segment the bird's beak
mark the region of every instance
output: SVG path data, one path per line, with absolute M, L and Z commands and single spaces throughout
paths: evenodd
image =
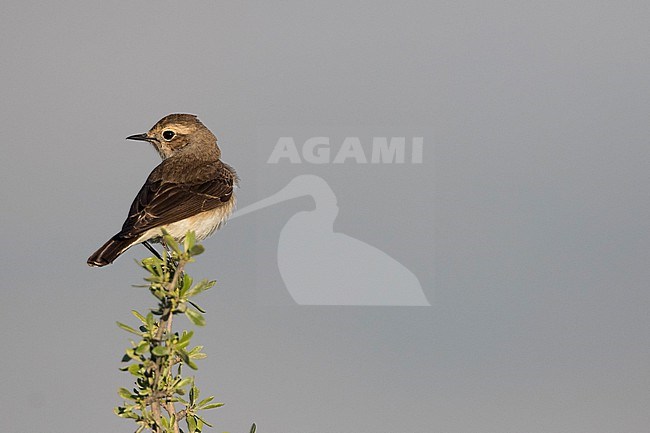
M 137 134 L 126 137 L 127 140 L 148 141 L 147 142 L 155 141 L 155 139 L 151 137 L 148 136 L 146 132 L 141 134 Z

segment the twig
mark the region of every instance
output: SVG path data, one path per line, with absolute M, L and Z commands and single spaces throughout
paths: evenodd
M 168 339 L 171 334 L 173 318 L 172 308 L 166 298 L 162 300 L 162 304 L 167 304 L 163 309 L 156 333 L 155 340 L 162 343 L 166 330 Z M 172 265 L 174 274 L 173 278 L 165 287 L 166 292 L 171 294 L 176 288 L 178 283 L 179 277 L 182 273 L 186 262 L 181 261 L 177 266 Z M 156 429 L 153 433 L 157 433 L 161 427 L 161 420 L 162 414 L 160 401 L 157 399 L 151 403 L 152 410 L 156 423 Z M 161 358 L 158 358 L 155 364 L 154 389 L 158 389 L 163 375 L 164 367 L 161 363 Z M 170 417 L 176 414 L 172 401 L 165 401 L 164 406 Z M 176 417 L 173 425 L 174 433 L 179 433 L 178 419 Z M 165 395 L 165 400 L 172 396 Z M 169 365 L 170 372 L 172 365 Z M 169 258 L 166 263 L 170 263 Z
M 203 310 L 190 299 L 213 286 L 215 281 L 204 280 L 192 285 L 190 278 L 185 276 L 184 269 L 187 264 L 194 261 L 194 256 L 203 253 L 203 246 L 197 244 L 193 233 L 189 231 L 182 246 L 167 234 L 162 238 L 164 253 L 158 254 L 150 244 L 144 244 L 157 258 L 143 259 L 140 265 L 151 274 L 146 280 L 150 282 L 149 289 L 158 301 L 158 307 L 145 316 L 134 310 L 133 313 L 142 323 L 138 331 L 118 321 L 119 326 L 130 333 L 140 335 L 143 340 L 138 343 L 132 341 L 132 347 L 127 349 L 124 361 L 132 364 L 121 369 L 136 377 L 136 387 L 131 391 L 125 388 L 120 388 L 119 395 L 125 400 L 124 404 L 115 408 L 115 413 L 120 417 L 133 419 L 139 425 L 138 433 L 146 429 L 154 433 L 181 433 L 180 421 L 187 422 L 189 432 L 198 433 L 204 425 L 211 426 L 196 412 L 221 407 L 222 403 L 211 403 L 213 396 L 199 400 L 199 390 L 194 383 L 194 378 L 181 378 L 181 365 L 185 364 L 194 369 L 198 368 L 192 360 L 206 357 L 201 351 L 202 346 L 188 347 L 193 331 L 173 332 L 173 317 L 177 314 L 183 314 L 198 327 L 204 324 Z M 182 399 L 189 387 L 189 401 Z M 180 364 L 174 374 L 176 364 Z

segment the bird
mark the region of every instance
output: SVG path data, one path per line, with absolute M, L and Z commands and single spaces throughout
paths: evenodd
M 162 162 L 153 169 L 132 203 L 122 229 L 88 258 L 87 264 L 94 267 L 102 267 L 112 263 L 131 246 L 142 243 L 155 253 L 149 242 L 161 242 L 164 230 L 179 242 L 189 230 L 195 231 L 196 240 L 203 240 L 223 225 L 235 207 L 236 201 L 234 190 L 240 180 L 234 169 L 221 160 L 221 152 L 215 136 L 195 115 L 174 113 L 163 117 L 148 132 L 129 136 L 125 139 L 149 142 L 161 156 Z

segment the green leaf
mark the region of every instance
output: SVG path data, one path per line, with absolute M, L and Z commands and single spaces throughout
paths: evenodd
M 256 425 L 254 422 L 251 427 L 250 433 L 256 433 Z
M 207 410 L 224 406 L 225 403 L 214 403 L 202 407 L 199 409 L 206 410 Z
M 185 311 L 185 315 L 187 316 L 189 320 L 197 326 L 204 326 L 206 322 L 205 319 L 202 314 L 196 311 L 189 309 Z
M 202 254 L 205 250 L 205 249 L 202 245 L 198 244 L 193 246 L 189 249 L 189 253 L 194 256 Z
M 170 236 L 169 236 L 165 238 L 166 245 L 173 250 L 173 252 L 177 254 L 177 255 L 181 255 L 182 251 L 180 247 L 176 241 Z
M 191 355 L 195 353 L 199 353 L 202 350 L 204 346 L 200 345 L 196 345 L 190 352 L 190 356 Z
M 201 423 L 202 423 L 210 427 L 213 427 L 212 424 L 211 424 L 206 421 L 201 417 L 197 416 L 199 426 L 200 424 L 202 429 L 202 427 Z
M 145 325 L 147 324 L 146 318 L 136 310 L 131 310 L 131 313 L 137 318 Z
M 191 402 L 193 406 L 195 406 L 197 401 L 198 400 L 200 395 L 200 390 L 194 384 L 190 390 L 191 394 L 190 398 L 190 402 Z
M 162 230 L 163 236 L 163 241 L 167 247 L 168 247 L 175 251 L 179 248 L 178 244 L 172 236 L 163 228 Z
M 165 356 L 169 354 L 169 348 L 163 346 L 157 345 L 159 346 L 156 346 L 151 350 L 152 354 L 156 356 L 161 357 Z
M 153 275 L 157 276 L 161 276 L 163 274 L 162 269 L 163 265 L 163 261 L 155 257 L 149 257 L 141 260 L 141 266 Z
M 184 341 L 178 341 L 174 346 L 175 349 L 180 350 L 185 348 L 191 342 L 188 340 Z
M 214 396 L 210 396 L 210 397 L 204 399 L 197 404 L 198 405 L 196 406 L 200 408 L 211 402 L 214 398 Z
M 207 290 L 214 286 L 217 282 L 214 280 L 210 280 L 204 279 L 198 283 L 193 287 L 189 290 L 187 291 L 186 296 L 188 298 L 195 296 L 202 292 Z
M 193 379 L 194 378 L 188 377 L 186 378 L 184 378 L 177 382 L 175 386 L 176 389 L 181 389 L 192 383 Z
M 125 388 L 121 388 L 118 390 L 118 394 L 124 399 L 131 400 L 135 400 L 135 398 L 129 390 Z
M 141 366 L 138 364 L 131 364 L 127 369 L 127 371 L 131 374 L 135 376 L 140 376 L 142 375 L 140 371 Z
M 202 348 L 204 347 L 199 345 L 190 350 L 188 354 L 190 359 L 204 359 L 208 357 L 205 353 L 201 353 Z
M 181 349 L 176 352 L 181 358 L 183 361 L 184 362 L 189 365 L 190 361 L 190 358 L 187 352 Z
M 131 359 L 135 360 L 139 360 L 139 356 L 135 354 L 135 350 L 133 349 L 128 349 L 124 352 L 126 353 L 125 357 L 122 358 L 122 362 L 127 362 L 131 360 Z
M 195 232 L 193 231 L 189 231 L 186 235 L 184 239 L 184 249 L 189 252 L 191 249 L 196 243 L 196 239 Z
M 190 415 L 186 416 L 186 422 L 188 429 L 189 433 L 195 433 L 197 430 L 197 426 L 196 419 L 193 415 Z
M 140 417 L 132 411 L 132 406 L 125 407 L 121 406 L 119 406 L 114 408 L 114 413 L 118 416 L 124 418 L 139 419 Z
M 193 280 L 188 274 L 184 274 L 183 277 L 180 293 L 180 297 L 184 297 L 187 291 L 188 291 L 192 284 Z
M 194 406 L 193 405 L 195 404 L 195 400 L 198 398 L 199 390 L 193 385 L 190 389 L 189 393 L 190 405 Z
M 178 347 L 182 347 L 182 348 L 186 347 L 189 343 L 194 333 L 193 331 L 183 331 L 183 333 L 177 344 Z
M 145 341 L 143 340 L 138 344 L 134 350 L 137 355 L 141 355 L 148 352 L 149 348 L 149 344 Z
M 137 331 L 131 327 L 125 324 L 118 321 L 117 324 L 120 328 L 126 331 L 134 334 L 140 336 L 142 336 L 142 333 Z

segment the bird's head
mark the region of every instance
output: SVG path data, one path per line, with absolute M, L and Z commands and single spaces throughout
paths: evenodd
M 166 159 L 172 156 L 189 145 L 196 146 L 200 152 L 216 152 L 218 158 L 220 155 L 220 150 L 217 145 L 217 140 L 213 133 L 206 127 L 201 122 L 195 115 L 189 114 L 170 114 L 158 121 L 147 133 L 131 135 L 126 139 L 145 141 L 149 142 L 156 148 L 162 159 Z

